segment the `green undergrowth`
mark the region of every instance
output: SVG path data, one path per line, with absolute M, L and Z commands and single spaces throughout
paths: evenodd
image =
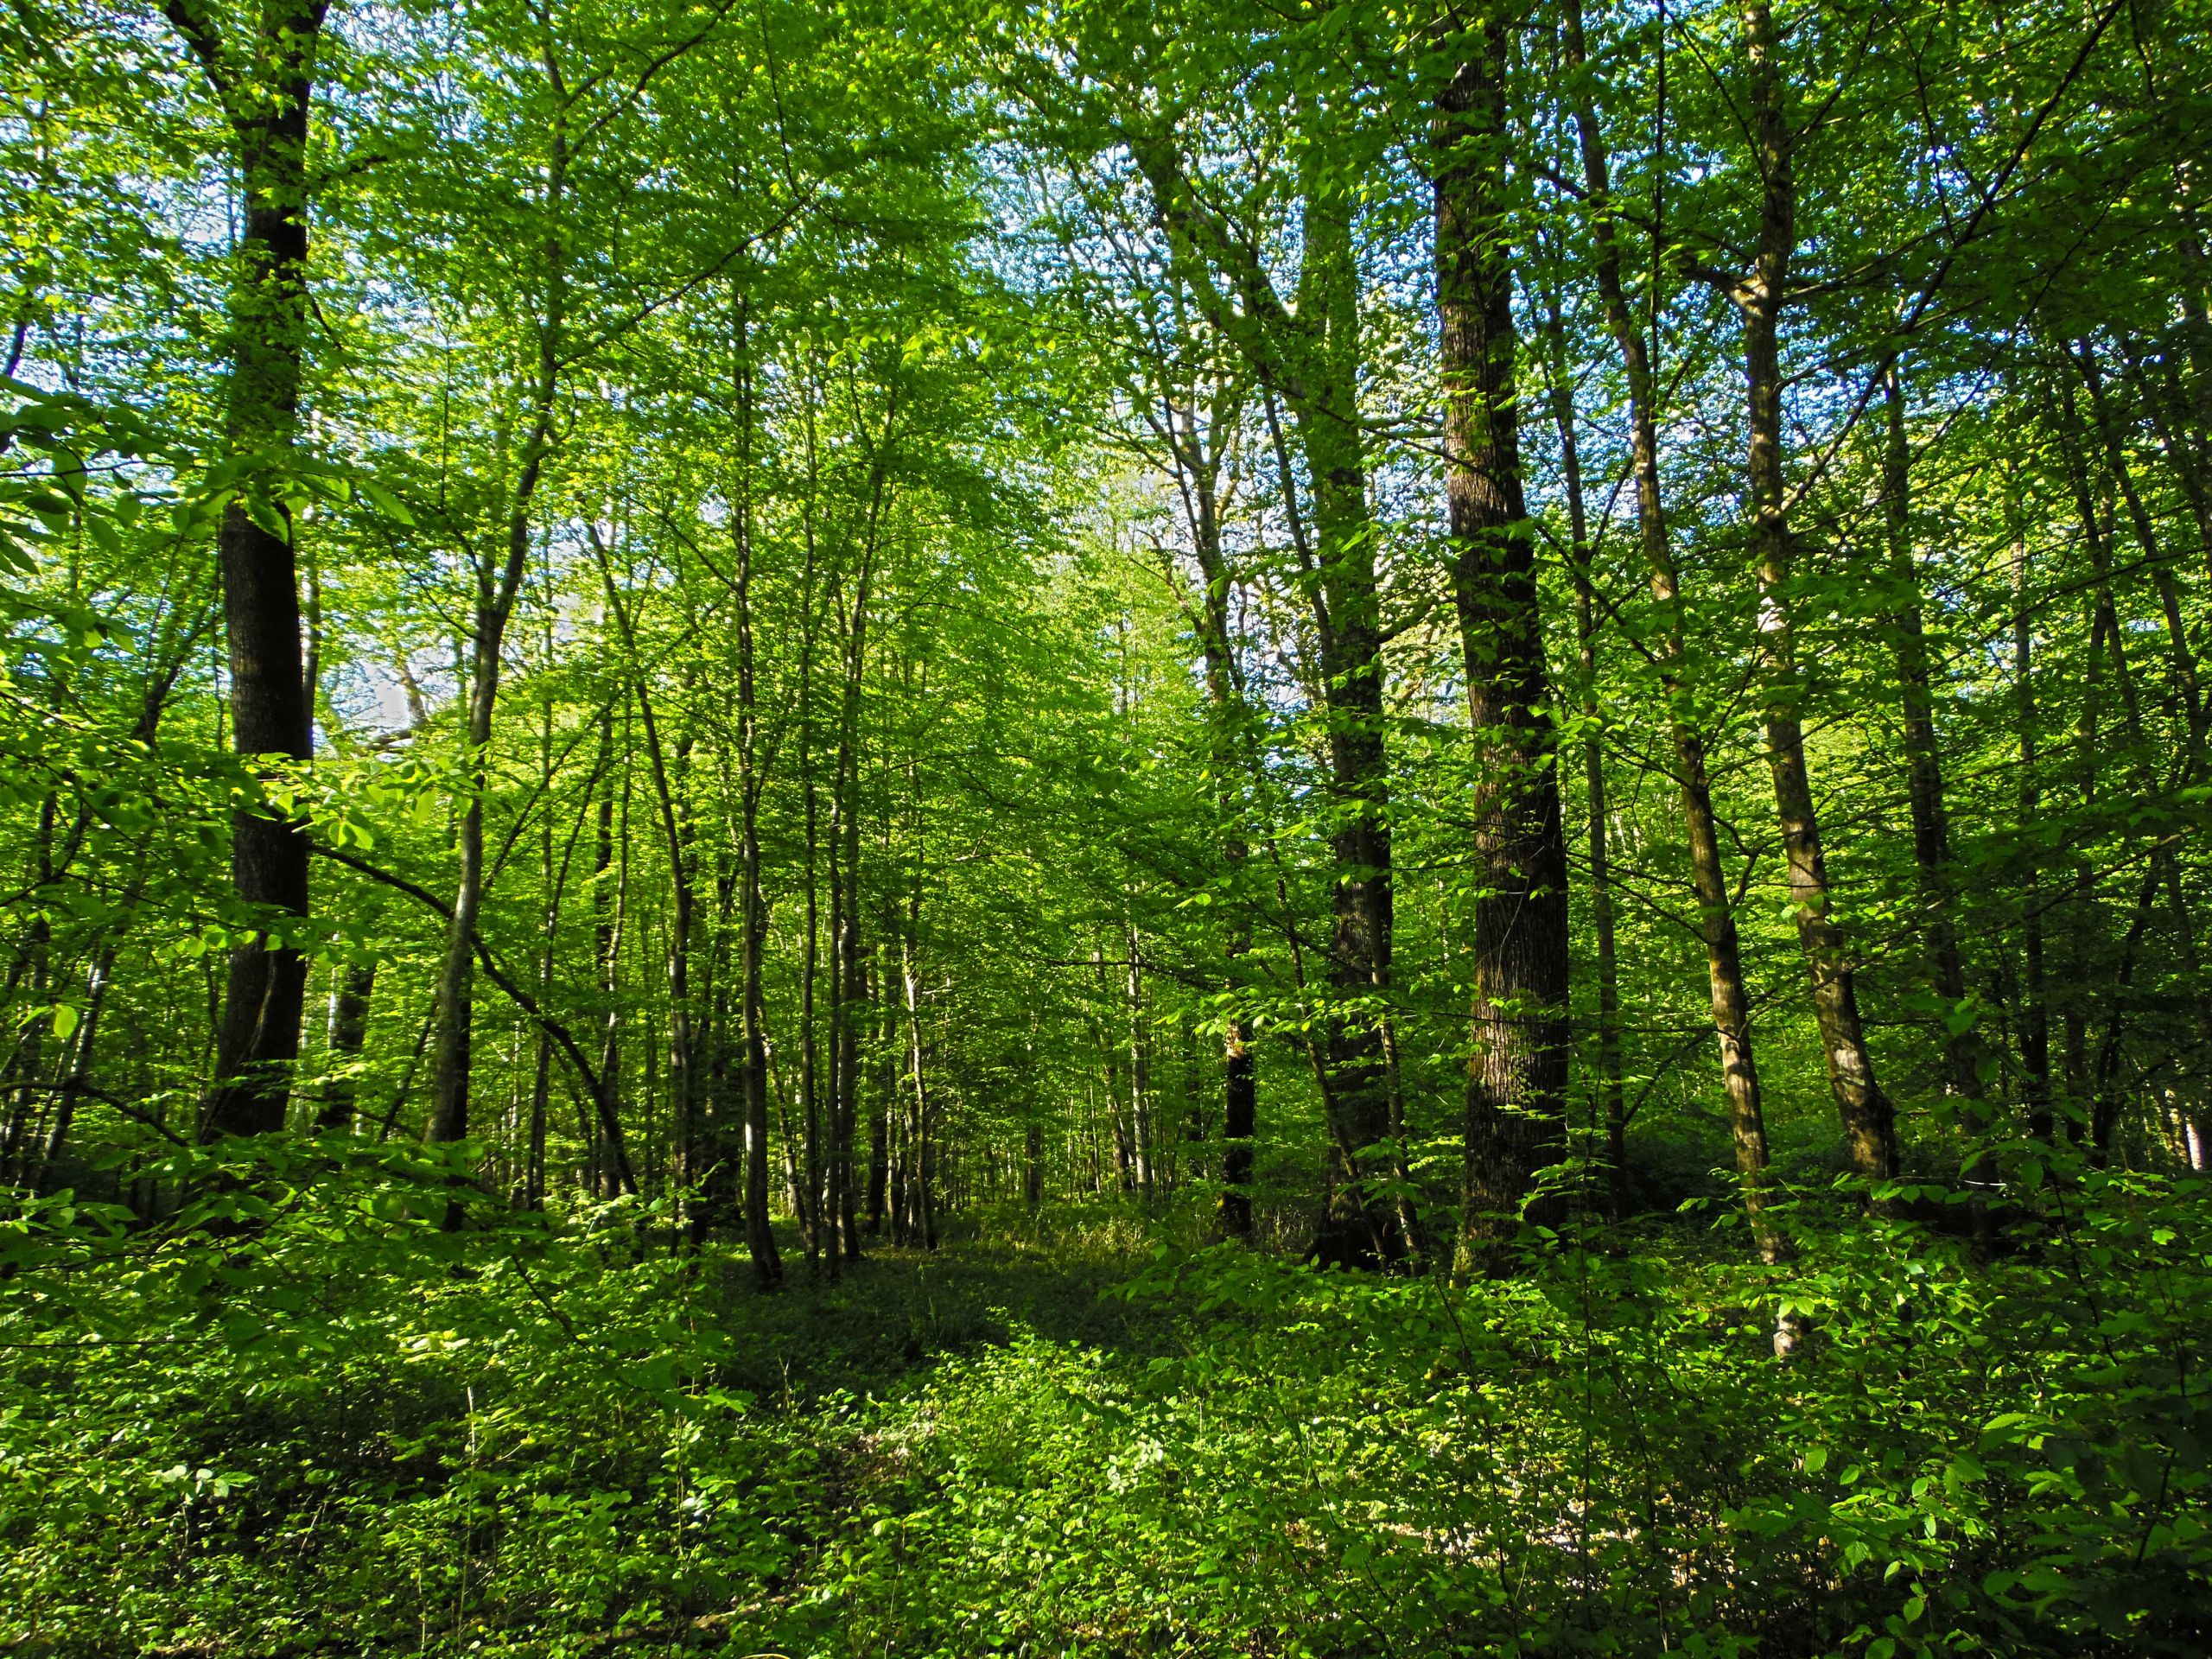
M 439 1230 L 436 1166 L 320 1149 L 150 1230 L 60 1199 L 10 1216 L 0 1249 L 0 1647 L 41 1654 L 588 1653 L 697 1649 L 798 1656 L 1187 1655 L 2202 1653 L 2212 1592 L 2201 1369 L 2212 1309 L 2202 1188 L 2105 1178 L 2083 1224 L 2056 1216 L 2029 1247 L 1984 1265 L 1914 1226 L 1868 1224 L 1813 1236 L 1789 1269 L 1746 1268 L 1687 1230 L 1618 1241 L 1534 1236 L 1520 1272 L 1471 1287 L 1329 1273 L 1112 1224 L 990 1231 L 934 1255 L 884 1251 L 830 1283 L 757 1294 L 741 1257 L 643 1248 L 655 1218 L 621 1211 Z M 1785 1300 L 1806 1333 L 1786 1362 L 1770 1344 Z

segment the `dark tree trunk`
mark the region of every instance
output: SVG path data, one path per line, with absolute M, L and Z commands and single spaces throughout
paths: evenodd
M 1548 1214 L 1555 1206 L 1538 1193 L 1537 1173 L 1561 1154 L 1567 1065 L 1568 907 L 1565 845 L 1535 577 L 1534 530 L 1526 512 L 1520 461 L 1510 251 L 1504 238 L 1506 24 L 1494 16 L 1475 26 L 1472 52 L 1437 99 L 1435 208 L 1447 495 L 1453 544 L 1452 589 L 1460 629 L 1472 740 L 1477 748 L 1474 1051 L 1468 1073 L 1459 1268 L 1471 1270 L 1484 1243 L 1510 1234 L 1522 1213 Z
M 226 442 L 233 453 L 254 461 L 257 512 L 235 501 L 226 509 L 217 540 L 227 634 L 233 746 L 239 754 L 303 762 L 310 753 L 312 714 L 303 664 L 294 526 L 282 506 L 283 474 L 296 440 L 303 360 L 311 318 L 306 274 L 313 185 L 307 149 L 326 0 L 270 0 L 260 9 L 256 39 L 241 51 L 224 41 L 198 0 L 169 0 L 164 12 L 199 59 L 230 119 L 244 200 L 238 273 L 230 296 Z M 227 966 L 212 1087 L 200 1116 L 201 1137 L 272 1133 L 284 1127 L 291 1064 L 298 1055 L 307 972 L 303 957 L 283 936 L 288 921 L 308 912 L 308 845 L 301 826 L 286 818 L 244 809 L 232 817 L 232 878 L 239 901 L 269 920 L 266 931 L 233 950 Z M 240 59 L 254 66 L 241 82 Z
M 1213 218 L 1185 176 L 1179 159 L 1154 135 L 1133 134 L 1133 148 L 1178 271 L 1211 324 L 1250 363 L 1262 384 L 1285 507 L 1319 648 L 1319 695 L 1326 724 L 1333 909 L 1319 1081 L 1332 1144 L 1330 1229 L 1362 1236 L 1362 1258 L 1376 1262 L 1403 1255 L 1402 1207 L 1383 1203 L 1377 1187 L 1403 1170 L 1382 1147 L 1390 1127 L 1390 1098 L 1381 1018 L 1391 990 L 1392 855 L 1376 544 L 1358 405 L 1358 272 L 1353 242 L 1354 194 L 1334 169 L 1327 111 L 1313 105 L 1302 111 L 1301 243 L 1294 314 L 1286 307 L 1249 245 Z M 1311 540 L 1274 413 L 1277 391 L 1291 404 L 1312 495 Z M 1231 306 L 1215 278 L 1226 276 L 1240 302 Z
M 315 1121 L 318 1130 L 350 1133 L 356 1112 L 357 1082 L 350 1073 L 364 1050 L 377 971 L 375 963 L 348 964 L 331 995 L 327 1033 L 327 1062 L 331 1075 L 326 1085 L 323 1103 Z M 549 1039 L 541 1039 L 542 1049 Z
M 1383 714 L 1384 666 L 1375 545 L 1357 409 L 1357 270 L 1352 250 L 1351 200 L 1338 187 L 1315 188 L 1306 193 L 1300 297 L 1312 369 L 1297 424 L 1311 486 L 1317 582 L 1314 589 L 1330 763 L 1333 921 L 1327 957 L 1332 1005 L 1325 1022 L 1324 1049 L 1338 1161 L 1332 1222 L 1357 1225 L 1376 1259 L 1394 1259 L 1406 1249 L 1394 1211 L 1376 1190 L 1395 1172 L 1379 1149 L 1389 1129 L 1388 1080 L 1378 1014 L 1369 1011 L 1390 995 L 1393 941 L 1392 839 Z
M 1251 950 L 1252 933 L 1243 889 L 1250 849 L 1243 830 L 1237 780 L 1252 770 L 1249 731 L 1250 717 L 1231 636 L 1230 610 L 1233 584 L 1222 540 L 1219 485 L 1225 448 L 1217 430 L 1199 431 L 1192 398 L 1188 404 L 1167 409 L 1167 435 L 1180 483 L 1202 590 L 1190 608 L 1198 637 L 1206 690 L 1210 747 L 1222 829 L 1222 854 L 1230 900 L 1222 942 L 1228 972 L 1224 989 L 1233 996 L 1241 989 L 1240 964 Z M 1224 1032 L 1222 1189 L 1215 1224 L 1226 1237 L 1249 1239 L 1252 1224 L 1250 1193 L 1257 1103 L 1254 1023 L 1240 1013 L 1228 1014 Z M 1213 424 L 1222 417 L 1217 404 Z
M 2042 896 L 2037 864 L 2031 860 L 2025 872 L 2022 906 L 2023 979 L 2018 1041 L 2023 1073 L 2026 1124 L 2031 1136 L 2048 1143 L 2054 1134 Z M 2024 533 L 2015 528 L 2012 544 L 2014 711 L 2018 750 L 2018 822 L 2022 828 L 2035 823 L 2039 814 L 2041 796 L 2037 707 L 2033 676 L 2033 629 L 2028 588 L 2028 554 Z

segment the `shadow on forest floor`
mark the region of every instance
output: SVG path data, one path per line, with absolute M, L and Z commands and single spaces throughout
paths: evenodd
M 752 1286 L 749 1263 L 741 1253 L 724 1258 L 718 1287 L 720 1318 L 732 1347 L 722 1374 L 724 1384 L 798 1406 L 840 1391 L 860 1395 L 887 1394 L 925 1371 L 934 1357 L 1005 1342 L 1014 1326 L 1026 1326 L 1051 1339 L 1123 1351 L 1159 1348 L 1168 1334 L 1140 1307 L 1113 1294 L 1135 1273 L 1141 1258 L 1118 1252 L 1096 1252 L 1071 1260 L 1048 1250 L 1000 1242 L 953 1242 L 933 1252 L 878 1246 L 834 1283 L 811 1278 L 793 1239 L 786 1243 L 785 1288 L 765 1295 Z

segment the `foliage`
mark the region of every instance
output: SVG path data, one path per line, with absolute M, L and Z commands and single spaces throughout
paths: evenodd
M 2204 213 L 2205 0 L 2061 5 L 1236 0 L 16 0 L 0 30 L 0 1643 L 57 1654 L 590 1653 L 698 1643 L 745 1654 L 2197 1653 L 2208 1645 L 2205 1167 L 2211 1153 L 2212 273 Z

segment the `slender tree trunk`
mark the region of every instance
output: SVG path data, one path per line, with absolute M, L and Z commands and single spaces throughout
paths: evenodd
M 1389 1091 L 1379 1018 L 1391 992 L 1391 842 L 1376 544 L 1358 405 L 1358 274 L 1352 238 L 1354 193 L 1336 169 L 1328 111 L 1311 104 L 1299 116 L 1306 129 L 1300 184 L 1301 244 L 1294 315 L 1285 307 L 1249 245 L 1213 219 L 1159 135 L 1133 133 L 1133 150 L 1178 270 L 1212 324 L 1252 365 L 1261 379 L 1286 511 L 1319 646 L 1319 698 L 1326 727 L 1333 912 L 1328 972 L 1331 998 L 1322 1012 L 1323 1095 L 1333 1148 L 1328 1233 L 1358 1243 L 1338 1253 L 1372 1262 L 1399 1256 L 1406 1248 L 1394 1212 L 1376 1191 L 1398 1161 L 1381 1150 L 1389 1125 Z M 1312 493 L 1311 541 L 1274 410 L 1278 387 L 1291 404 Z M 1242 304 L 1230 305 L 1212 278 L 1217 268 L 1228 275 Z
M 1223 940 L 1228 994 L 1234 996 L 1241 990 L 1240 964 L 1251 950 L 1252 931 L 1242 888 L 1250 851 L 1243 831 L 1236 780 L 1249 771 L 1249 712 L 1229 629 L 1232 581 L 1223 546 L 1218 481 L 1224 447 L 1216 433 L 1200 434 L 1190 404 L 1168 410 L 1169 434 L 1179 474 L 1185 481 L 1187 514 L 1202 589 L 1191 610 L 1199 639 L 1207 697 L 1210 742 L 1222 829 L 1222 854 L 1230 899 Z M 1249 1240 L 1252 1224 L 1249 1187 L 1257 1103 L 1254 1025 L 1241 1011 L 1227 1015 L 1224 1029 L 1222 1188 L 1216 1225 L 1225 1236 Z
M 1042 1206 L 1045 1182 L 1045 1147 L 1043 1114 L 1037 1090 L 1036 1020 L 1033 1013 L 1031 1039 L 1025 1045 L 1026 1076 L 1025 1091 L 1027 1119 L 1025 1128 L 1022 1172 L 1022 1197 L 1026 1206 L 1033 1217 Z
M 1154 1196 L 1155 1183 L 1154 1105 L 1149 1047 L 1143 1024 L 1144 995 L 1138 937 L 1134 925 L 1125 922 L 1124 936 L 1127 950 L 1126 981 L 1128 1026 L 1131 1122 L 1136 1185 L 1147 1201 Z
M 1776 1262 L 1787 1251 L 1787 1238 L 1769 1214 L 1769 1151 L 1738 928 L 1722 859 L 1706 750 L 1688 680 L 1685 607 L 1667 526 L 1658 459 L 1656 381 L 1643 335 L 1634 321 L 1624 290 L 1605 145 L 1589 94 L 1577 95 L 1576 118 L 1597 253 L 1596 275 L 1610 331 L 1621 356 L 1630 393 L 1630 458 L 1637 497 L 1638 536 L 1652 594 L 1662 620 L 1660 669 L 1701 935 L 1707 956 L 1709 995 L 1742 1195 L 1756 1244 L 1764 1261 Z M 1570 73 L 1581 71 L 1585 62 L 1580 0 L 1564 0 Z
M 1127 1194 L 1137 1188 L 1135 1145 L 1128 1117 L 1122 1110 L 1118 1051 L 1108 1012 L 1118 999 L 1109 974 L 1103 945 L 1093 948 L 1093 963 L 1097 985 L 1099 1013 L 1093 1020 L 1091 1034 L 1097 1050 L 1102 1077 L 1102 1089 L 1119 1190 Z
M 111 932 L 97 952 L 87 978 L 86 1006 L 55 1070 L 54 1112 L 41 1163 L 50 1171 L 65 1150 L 78 1106 L 89 1087 L 93 1054 L 122 941 L 119 932 Z M 132 736 L 140 743 L 153 745 L 164 711 L 198 631 L 195 626 L 170 642 L 147 677 Z M 49 791 L 43 799 L 35 836 L 37 880 L 33 889 L 49 888 L 60 880 L 83 841 L 91 819 L 81 809 L 57 865 L 53 842 L 55 797 Z M 42 911 L 7 977 L 7 992 L 11 995 L 26 969 L 32 969 L 34 995 L 43 995 L 48 970 L 48 928 Z M 16 1167 L 16 1154 L 29 1127 L 22 1114 L 29 1090 L 22 1090 L 8 1124 L 5 1147 L 0 1147 L 0 1179 Z M 35 1079 L 42 1020 L 35 1020 L 22 1036 L 14 1062 L 28 1062 Z M 118 909 L 124 918 L 135 912 L 144 893 L 144 873 L 131 879 Z M 348 969 L 348 987 L 363 973 L 373 976 L 373 965 Z M 365 1020 L 366 986 L 360 990 L 362 1018 Z M 358 1055 L 360 1043 L 356 1036 L 350 1053 Z M 315 683 L 310 669 L 307 684 Z M 350 1077 L 340 1081 L 350 1090 Z
M 2152 517 L 2138 488 L 2126 454 L 2118 416 L 2111 406 L 2094 350 L 2086 338 L 2076 345 L 2076 361 L 2091 398 L 2094 416 L 2113 480 L 2128 510 L 2131 526 L 2158 599 L 2167 636 L 2169 661 L 2184 715 L 2183 784 L 2193 783 L 2204 774 L 2208 713 L 2196 657 L 2190 643 L 2181 594 L 2172 566 L 2164 555 Z
M 1599 1070 L 1599 1104 L 1605 1128 L 1608 1209 L 1616 1221 L 1626 1214 L 1625 1105 L 1623 1084 L 1616 912 L 1611 871 L 1607 792 L 1599 699 L 1594 586 L 1573 385 L 1567 377 L 1564 331 L 1554 295 L 1547 295 L 1546 321 L 1549 360 L 1547 378 L 1552 412 L 1560 443 L 1560 470 L 1568 512 L 1580 675 L 1592 924 L 1596 944 L 1599 995 L 1597 1046 Z
M 556 870 L 554 851 L 554 699 L 549 695 L 542 702 L 539 736 L 539 862 L 541 936 L 536 993 L 540 1007 L 550 1006 L 556 961 L 561 893 L 568 868 L 565 858 Z M 552 1080 L 552 1037 L 541 1025 L 535 1032 L 523 1198 L 524 1207 L 533 1211 L 543 1207 L 546 1183 L 545 1151 Z M 550 662 L 555 642 L 550 621 L 539 638 L 543 660 Z M 567 843 L 572 855 L 575 843 L 573 836 Z
M 878 936 L 872 950 L 877 1011 L 874 1043 L 877 1079 L 868 1114 L 870 1139 L 867 1198 L 867 1230 L 872 1239 L 886 1236 L 891 1172 L 891 1135 L 898 1090 L 897 1003 L 889 993 L 889 940 L 893 931 L 887 902 L 880 911 Z
M 2164 893 L 2202 1047 L 2212 1047 L 2212 998 L 2203 988 L 2195 922 L 2171 838 L 2156 835 L 2147 855 L 2145 873 L 2122 946 L 2105 1038 L 2093 1077 L 2090 1126 L 2094 1151 L 2102 1160 L 2118 1122 L 2117 1068 L 2120 1042 L 2142 938 L 2157 899 Z M 2095 579 L 2092 658 L 2101 640 L 2109 651 L 2136 799 L 2147 806 L 2171 793 L 2152 749 L 2116 606 L 2109 524 L 2100 519 L 2091 496 L 2080 425 L 2069 393 L 2061 404 L 2062 441 Z M 2176 781 L 2185 786 L 2201 776 L 2204 760 L 2204 711 L 2171 571 L 2162 563 L 2154 529 L 2131 482 L 2109 411 L 2101 405 L 2102 388 L 2085 341 L 2076 358 L 2099 413 L 2115 485 L 2130 506 L 2143 557 L 2153 577 L 2167 624 L 2170 661 L 2185 722 L 2184 747 Z M 2086 728 L 2082 749 L 2085 806 L 2102 752 Z M 2085 688 L 2085 720 L 2094 717 Z
M 798 764 L 803 806 L 803 906 L 801 919 L 798 1027 L 801 1156 L 804 1202 L 798 1217 L 810 1276 L 820 1274 L 824 1247 L 823 1141 L 817 1016 L 819 959 L 819 804 L 814 772 L 811 668 L 812 645 L 812 556 L 810 553 L 804 603 L 808 607 L 807 639 L 802 648 Z
M 484 808 L 490 785 L 490 746 L 504 658 L 504 639 L 528 564 L 535 497 L 553 446 L 556 400 L 560 385 L 566 291 L 563 245 L 556 231 L 548 235 L 543 251 L 549 274 L 543 310 L 537 326 L 537 357 L 527 409 L 527 431 L 509 505 L 503 562 L 478 556 L 463 768 L 466 803 L 459 830 L 459 875 L 436 993 L 429 1140 L 440 1142 L 459 1141 L 469 1134 L 472 1001 L 475 937 L 485 888 Z M 566 130 L 557 120 L 551 131 L 543 208 L 556 225 L 563 202 L 567 158 Z M 461 1211 L 457 1203 L 448 1209 L 448 1224 L 458 1224 Z M 546 67 L 549 80 L 558 81 L 550 54 Z
M 2030 1135 L 2047 1143 L 2052 1140 L 2053 1129 L 2049 1020 L 2045 976 L 2043 904 L 2037 863 L 2031 860 L 2026 870 L 2022 902 L 2023 986 L 2019 1039 L 2026 1121 Z M 2032 618 L 2028 589 L 2028 552 L 2024 535 L 2015 528 L 2012 546 L 2014 700 L 2018 772 L 2018 823 L 2024 827 L 2036 823 L 2041 799 L 2037 706 L 2034 681 Z
M 761 856 L 758 829 L 759 781 L 753 753 L 755 716 L 749 644 L 743 650 L 745 778 L 741 784 L 741 1007 L 745 1164 L 744 1201 L 746 1237 L 757 1284 L 763 1290 L 774 1289 L 782 1281 L 782 1265 L 773 1233 L 770 1209 L 768 1069 L 762 971 L 766 919 L 760 885 Z
M 628 821 L 629 774 L 626 764 L 621 768 L 620 821 L 618 824 L 612 703 L 601 715 L 601 772 L 608 782 L 598 806 L 594 893 L 595 959 L 604 1014 L 598 1075 L 603 1096 L 595 1103 L 601 1138 L 594 1190 L 601 1196 L 637 1190 L 624 1141 L 620 1119 L 623 1014 L 620 972 L 621 945 L 628 918 Z
M 0 1075 L 0 1082 L 13 1084 L 3 1143 L 0 1143 L 0 1178 L 26 1180 L 34 1166 L 31 1149 L 36 1131 L 36 1108 L 44 1039 L 51 1027 L 48 1019 L 35 1019 L 22 1026 Z M 32 1007 L 43 1007 L 48 1000 L 52 929 L 43 908 L 35 912 L 10 964 L 0 1005 L 13 1007 L 17 991 L 28 980 Z M 54 851 L 54 835 L 58 806 L 57 796 L 49 789 L 42 798 L 34 835 L 34 893 L 41 893 L 54 885 L 58 874 Z
M 1890 620 L 1902 696 L 1903 728 L 1916 868 L 1931 985 L 1954 1020 L 1966 997 L 1965 974 L 1958 941 L 1948 817 L 1934 711 L 1934 681 L 1925 638 L 1911 522 L 1910 463 L 1904 391 L 1897 364 L 1892 363 L 1883 381 L 1885 421 L 1883 477 L 1891 582 L 1898 601 Z M 1964 1100 L 1979 1096 L 1978 1046 L 1969 1028 L 1945 1032 L 1945 1083 L 1952 1094 Z
M 2180 368 L 2170 354 L 2155 368 L 2146 366 L 2139 344 L 2122 337 L 2124 378 L 2133 396 L 2142 404 L 2158 436 L 2161 450 L 2190 506 L 2197 531 L 2199 559 L 2212 574 L 2212 480 L 2207 480 L 2204 448 L 2194 431 L 2187 397 L 2180 385 Z
M 350 1069 L 357 1064 L 364 1049 L 378 969 L 374 962 L 346 964 L 330 995 L 326 1039 L 330 1076 L 325 1088 L 324 1102 L 315 1121 L 318 1130 L 350 1134 L 354 1121 L 358 1088 Z
M 693 945 L 696 916 L 696 888 L 690 833 L 681 791 L 690 740 L 680 740 L 673 758 L 668 753 L 643 667 L 632 619 L 614 576 L 609 556 L 594 531 L 589 537 L 600 567 L 607 611 L 616 622 L 641 726 L 670 870 L 671 908 L 666 975 L 669 1004 L 667 1062 L 670 1104 L 669 1151 L 666 1174 L 680 1235 L 689 1224 L 700 1177 L 696 1048 L 691 990 Z
M 2073 851 L 2074 872 L 2067 929 L 2069 956 L 2061 1000 L 2065 1129 L 2069 1141 L 2081 1141 L 2089 1095 L 2088 1014 L 2097 939 L 2103 931 L 2094 863 L 2084 849 Z M 2090 818 L 2098 796 L 2102 679 L 2107 610 L 2101 596 L 2092 595 L 2088 602 L 2089 620 L 2080 684 L 2075 734 L 2075 765 L 2083 820 Z M 2088 534 L 2094 542 L 2099 534 L 2092 520 Z
M 770 1086 L 763 974 L 767 917 L 762 887 L 762 861 L 759 822 L 763 787 L 753 594 L 754 548 L 753 514 L 753 477 L 755 409 L 747 301 L 740 295 L 734 303 L 733 373 L 739 413 L 739 466 L 732 524 L 735 556 L 734 589 L 737 663 L 740 866 L 738 907 L 745 1232 L 756 1284 L 763 1292 L 778 1288 L 784 1274 L 771 1217 Z
M 90 1083 L 93 1054 L 111 980 L 116 951 L 113 944 L 102 950 L 89 975 L 86 1006 L 57 1066 L 54 1087 L 54 1109 L 41 1160 L 46 1183 L 51 1185 L 51 1174 L 65 1151 L 78 1105 Z
M 1786 516 L 1779 324 L 1796 236 L 1793 143 L 1783 111 L 1777 30 L 1766 0 L 1746 0 L 1742 14 L 1753 138 L 1762 186 L 1755 267 L 1741 289 L 1750 437 L 1745 475 L 1758 587 L 1764 716 L 1792 907 L 1811 980 L 1813 1001 L 1831 1087 L 1853 1169 L 1869 1183 L 1891 1180 L 1899 1170 L 1893 1108 L 1878 1084 L 1857 1003 L 1854 971 L 1843 928 L 1834 918 L 1821 838 L 1805 753 L 1801 707 L 1805 688 L 1794 636 L 1791 531 Z
M 1338 187 L 1316 185 L 1306 192 L 1300 313 L 1318 336 L 1312 354 L 1316 372 L 1298 423 L 1312 493 L 1320 632 L 1332 810 L 1333 923 L 1327 963 L 1332 998 L 1324 1040 L 1338 1154 L 1337 1224 L 1358 1226 L 1376 1259 L 1393 1259 L 1404 1252 L 1393 1211 L 1374 1190 L 1393 1173 L 1390 1160 L 1374 1149 L 1389 1134 L 1389 1097 L 1378 1013 L 1368 1011 L 1390 996 L 1393 940 L 1392 838 L 1383 715 L 1383 664 L 1375 546 L 1357 410 L 1357 271 L 1351 247 L 1351 200 Z
M 868 616 L 882 473 L 878 464 L 876 493 L 871 504 L 868 543 L 844 628 L 844 673 L 835 773 L 833 817 L 833 974 L 837 996 L 832 1029 L 831 1158 L 832 1192 L 838 1246 L 845 1260 L 859 1260 L 861 1253 L 857 1211 L 860 1199 L 855 1148 L 858 1122 L 861 1019 L 868 997 L 861 926 L 859 763 L 860 702 L 867 659 Z
M 908 1170 L 906 1237 L 929 1250 L 936 1248 L 935 1179 L 931 1102 L 926 1077 L 924 1046 L 919 1019 L 919 986 L 916 937 L 918 926 L 919 897 L 910 899 L 907 934 L 901 940 L 904 992 L 912 1087 L 912 1124 L 907 1158 Z

